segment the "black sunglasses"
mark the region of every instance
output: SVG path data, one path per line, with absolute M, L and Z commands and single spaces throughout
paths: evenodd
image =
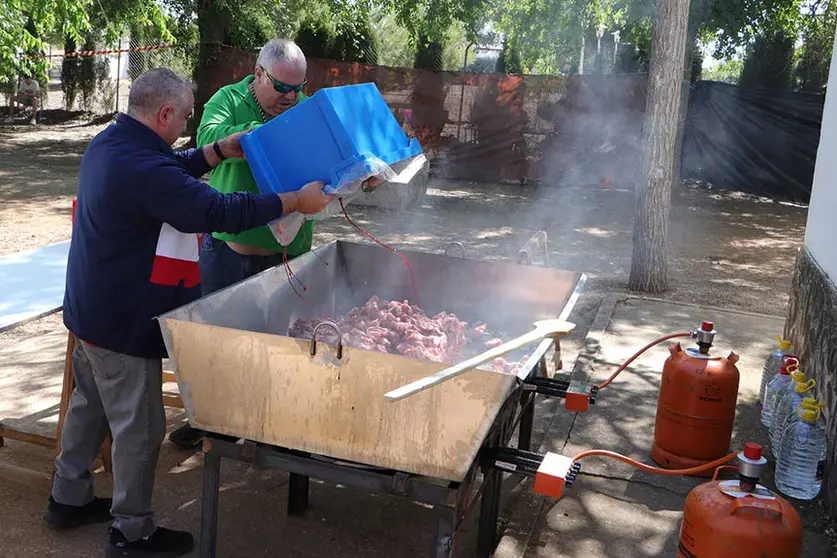
M 301 93 L 303 89 L 307 84 L 307 79 L 302 83 L 298 85 L 290 85 L 276 79 L 272 77 L 270 73 L 263 67 L 261 68 L 265 75 L 269 78 L 273 85 L 273 88 L 278 92 L 283 94 L 287 94 L 291 92 Z

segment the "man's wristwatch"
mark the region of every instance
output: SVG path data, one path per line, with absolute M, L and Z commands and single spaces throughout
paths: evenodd
M 214 151 L 221 161 L 223 161 L 227 158 L 222 152 L 218 142 L 216 142 L 218 141 L 214 142 L 212 146 Z

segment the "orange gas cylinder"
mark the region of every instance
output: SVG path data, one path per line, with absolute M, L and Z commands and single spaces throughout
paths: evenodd
M 803 531 L 800 517 L 789 502 L 757 483 L 758 473 L 749 472 L 750 478 L 740 474 L 740 480 L 714 481 L 703 484 L 692 490 L 687 497 L 676 558 L 740 558 L 752 556 L 762 558 L 797 558 L 801 556 Z M 759 460 L 743 458 L 739 453 L 740 470 L 759 470 L 767 461 L 761 457 L 761 447 L 756 444 L 748 444 L 743 454 L 752 453 L 757 447 Z
M 739 357 L 733 352 L 726 358 L 709 354 L 715 333 L 713 322 L 704 322 L 696 334 L 698 347 L 683 350 L 678 342 L 670 347 L 671 356 L 666 360 L 661 380 L 651 458 L 663 468 L 692 468 L 726 456 L 730 446 L 737 399 L 740 374 L 735 364 Z

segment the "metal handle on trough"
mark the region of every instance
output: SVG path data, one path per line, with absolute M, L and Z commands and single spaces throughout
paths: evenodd
M 460 257 L 464 259 L 467 257 L 466 250 L 464 246 L 461 242 L 453 242 L 448 244 L 445 248 L 445 255 L 449 257 L 455 257 L 450 254 L 451 248 L 458 248 L 461 252 L 462 255 Z
M 314 328 L 311 340 L 310 349 L 310 354 L 312 357 L 316 355 L 316 336 L 319 329 L 324 326 L 333 328 L 338 337 L 337 352 L 337 359 L 342 359 L 342 334 L 338 326 L 335 322 L 326 320 L 319 323 Z
M 538 248 L 543 248 L 544 264 L 545 267 L 549 267 L 549 260 L 548 239 L 546 231 L 537 231 L 527 242 L 519 252 L 518 260 L 518 264 L 525 265 L 532 265 L 534 260 L 533 255 Z

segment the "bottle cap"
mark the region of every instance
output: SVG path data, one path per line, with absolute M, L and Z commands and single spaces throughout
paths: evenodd
M 785 351 L 789 350 L 792 346 L 792 342 L 789 340 L 785 339 L 781 336 L 777 336 L 777 340 L 780 348 L 781 350 Z
M 797 413 L 801 420 L 809 423 L 813 423 L 817 421 L 821 415 L 822 407 L 825 405 L 819 404 L 812 406 L 805 406 L 801 404 L 798 408 Z
M 805 382 L 796 382 L 794 389 L 796 393 L 804 393 L 815 387 L 816 383 L 813 378 Z
M 779 373 L 783 375 L 790 375 L 790 374 L 798 371 L 799 367 L 797 362 L 785 361 L 780 368 Z
M 782 358 L 782 365 L 786 364 L 791 365 L 789 364 L 794 364 L 798 365 L 799 363 L 799 359 L 797 356 L 789 354 L 784 354 Z
M 762 454 L 762 445 L 752 442 L 745 443 L 743 452 L 745 457 L 749 459 L 757 461 L 761 458 Z

